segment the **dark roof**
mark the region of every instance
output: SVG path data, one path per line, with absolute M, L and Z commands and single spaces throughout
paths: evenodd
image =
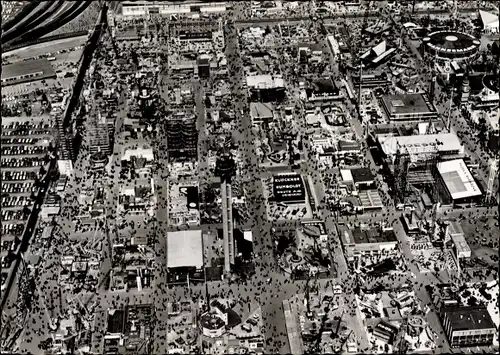
M 144 168 L 146 163 L 146 158 L 142 157 L 140 157 L 135 160 L 135 167 L 139 169 Z
M 227 313 L 228 313 L 228 325 L 227 323 L 228 328 L 232 328 L 236 326 L 241 323 L 241 318 L 234 310 L 230 309 L 229 309 Z
M 329 94 L 331 93 L 336 94 L 338 93 L 338 89 L 334 83 L 330 78 L 324 78 L 320 79 L 316 79 L 311 83 L 314 93 L 319 94 L 327 93 Z
M 1 77 L 2 79 L 35 73 L 41 71 L 45 73 L 50 72 L 55 73 L 50 63 L 47 59 L 39 59 L 35 60 L 30 60 L 9 64 L 2 66 L 2 70 Z
M 429 35 L 431 43 L 436 46 L 442 49 L 447 50 L 463 50 L 475 44 L 474 42 L 476 39 L 472 36 L 464 33 L 452 31 L 439 31 Z
M 308 48 L 312 51 L 323 51 L 321 44 L 317 43 L 309 43 L 301 42 L 296 46 L 299 48 L 307 47 Z
M 374 177 L 369 168 L 354 168 L 356 169 L 351 169 L 351 173 L 353 178 L 354 183 L 357 183 L 370 182 L 374 180 Z
M 377 325 L 375 328 L 382 329 L 386 332 L 389 332 L 393 334 L 394 335 L 398 332 L 398 328 L 391 324 L 385 321 L 381 320 Z
M 483 81 L 483 75 L 481 74 L 479 75 L 470 75 L 468 76 L 470 89 L 471 90 L 471 94 L 478 93 L 483 90 L 484 86 Z
M 209 63 L 209 59 L 207 58 L 198 58 L 198 65 L 208 65 Z
M 219 329 L 225 325 L 224 321 L 215 313 L 212 313 L 208 312 L 200 317 L 200 323 L 204 328 L 213 330 L 218 329 Z
M 485 75 L 483 78 L 483 82 L 484 86 L 491 90 L 495 92 L 499 92 L 499 85 L 497 79 L 495 75 L 491 74 L 492 75 Z
M 445 316 L 447 316 L 450 322 L 451 327 L 454 331 L 461 330 L 469 330 L 488 329 L 495 328 L 495 324 L 494 324 L 488 311 L 485 307 L 470 307 L 464 306 L 462 307 L 450 307 L 443 310 Z
M 42 72 L 42 74 L 28 78 L 28 77 L 21 79 L 16 80 L 12 80 L 9 84 L 15 84 L 18 82 L 33 81 L 40 80 L 44 78 L 56 77 L 56 74 L 51 64 L 47 59 L 43 58 L 43 59 L 30 60 L 4 65 L 2 66 L 1 79 L 4 80 L 11 78 L 33 74 L 37 73 Z
M 340 151 L 344 151 L 359 150 L 361 149 L 361 147 L 359 143 L 355 141 L 348 141 L 340 140 L 338 144 L 339 146 Z
M 108 313 L 108 317 L 107 332 L 110 333 L 121 333 L 123 332 L 124 322 L 125 315 L 123 310 L 112 310 Z
M 212 307 L 216 307 L 217 308 L 223 313 L 227 313 L 229 309 L 228 307 L 227 307 L 219 301 L 217 300 L 213 300 L 211 304 Z
M 391 113 L 398 114 L 412 114 L 426 112 L 436 112 L 435 108 L 431 105 L 426 96 L 420 93 L 414 94 L 406 94 L 386 95 L 382 97 L 382 100 Z
M 373 229 L 363 230 L 359 228 L 355 228 L 352 232 L 353 237 L 355 244 L 376 243 L 392 242 L 397 241 L 397 239 L 393 230 L 389 230 Z
M 128 28 L 124 29 L 119 29 L 116 34 L 116 37 L 118 40 L 123 39 L 131 38 L 135 39 L 139 39 L 139 35 L 136 29 L 134 28 Z
M 275 175 L 273 177 L 273 193 L 275 198 L 277 202 L 284 202 L 301 201 L 305 200 L 305 188 L 303 180 L 301 174 L 293 174 Z

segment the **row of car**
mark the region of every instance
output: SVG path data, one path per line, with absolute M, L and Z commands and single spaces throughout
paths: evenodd
M 2 125 L 3 130 L 28 129 L 48 129 L 51 127 L 49 123 L 41 122 L 36 123 L 28 121 L 25 122 L 13 122 L 9 124 L 6 124 Z
M 35 180 L 37 176 L 35 172 L 31 171 L 3 171 L 1 175 L 2 177 L 2 181 L 5 182 L 14 181 Z
M 22 207 L 31 205 L 31 201 L 28 197 L 22 196 L 2 196 L 1 201 L 1 206 L 4 207 L 13 207 L 17 206 Z
M 34 184 L 29 182 L 24 182 L 26 183 L 16 183 L 2 184 L 1 191 L 3 193 L 28 193 L 33 192 L 37 189 L 34 186 Z
M 46 147 L 42 146 L 34 146 L 16 145 L 12 145 L 10 146 L 3 146 L 2 149 L 2 154 L 10 155 L 21 154 L 38 154 L 43 153 L 46 151 Z
M 2 144 L 34 144 L 38 142 L 39 140 L 40 139 L 32 138 L 2 138 L 1 140 Z
M 7 221 L 20 221 L 25 220 L 27 216 L 24 213 L 24 211 L 16 210 L 18 211 L 8 210 L 3 210 L 0 212 L 1 220 L 2 222 Z
M 1 167 L 4 168 L 25 168 L 42 166 L 44 162 L 39 159 L 33 159 L 29 158 L 19 159 L 9 158 L 11 159 L 2 159 L 1 163 Z
M 6 223 L 2 223 L 2 237 L 3 237 L 9 234 L 16 236 L 20 236 L 22 233 L 24 229 L 24 224 Z
M 4 127 L 2 134 L 4 136 L 26 136 L 43 135 L 47 135 L 49 136 L 53 134 L 53 131 L 49 129 L 44 128 L 38 129 L 29 129 L 31 130 L 25 129 L 21 129 L 6 131 Z

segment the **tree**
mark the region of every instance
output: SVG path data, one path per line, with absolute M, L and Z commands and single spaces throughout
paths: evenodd
M 478 301 L 476 297 L 474 296 L 470 296 L 467 301 L 467 304 L 470 306 L 476 306 L 478 303 Z

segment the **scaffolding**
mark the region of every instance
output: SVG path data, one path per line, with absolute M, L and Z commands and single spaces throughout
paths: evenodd
M 437 144 L 423 145 L 401 145 L 397 142 L 397 151 L 394 166 L 394 190 L 396 199 L 398 203 L 407 203 L 411 186 L 418 185 L 429 185 L 432 190 L 432 195 L 436 197 L 438 151 Z

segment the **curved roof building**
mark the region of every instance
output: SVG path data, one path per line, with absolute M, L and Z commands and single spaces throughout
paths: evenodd
M 454 31 L 438 31 L 430 34 L 422 40 L 425 47 L 425 50 L 434 55 L 439 59 L 446 60 L 462 61 L 473 58 L 479 53 L 480 41 L 471 35 L 465 33 Z
M 499 91 L 499 85 L 497 79 L 495 75 L 491 74 L 492 75 L 485 75 L 483 78 L 482 82 L 484 87 L 485 87 L 493 92 L 498 93 Z

